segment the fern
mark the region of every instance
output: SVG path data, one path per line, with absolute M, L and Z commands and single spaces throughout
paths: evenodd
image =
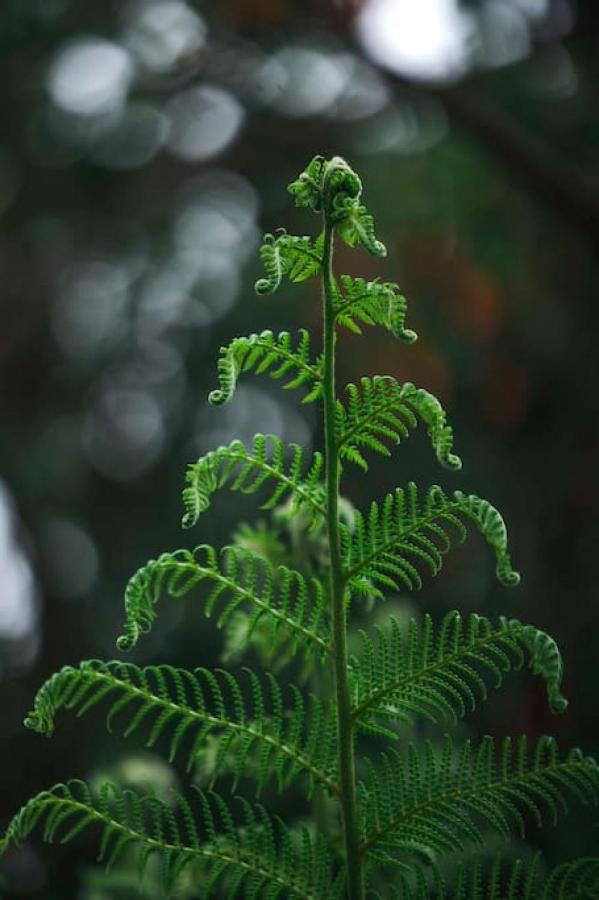
M 313 242 L 308 236 L 299 237 L 287 234 L 283 229 L 276 238 L 271 234 L 265 234 L 260 251 L 260 256 L 267 275 L 256 282 L 255 287 L 258 294 L 266 294 L 274 292 L 279 286 L 284 275 L 288 276 L 292 282 L 301 282 L 318 273 L 322 265 L 322 258 L 323 240 L 322 236 Z
M 404 588 L 410 590 L 422 587 L 422 578 L 415 562 L 427 567 L 435 576 L 442 569 L 443 556 L 451 549 L 453 533 L 459 542 L 466 538 L 465 520 L 474 524 L 494 551 L 497 559 L 497 576 L 504 585 L 511 586 L 518 584 L 520 576 L 512 568 L 507 546 L 507 536 L 505 524 L 499 512 L 486 501 L 474 495 L 467 496 L 456 490 L 451 498 L 447 497 L 439 486 L 429 488 L 423 501 L 419 498 L 417 486 L 411 482 L 405 490 L 398 488 L 394 494 L 388 494 L 380 506 L 373 502 L 367 517 L 357 512 L 353 534 L 346 528 L 342 529 L 343 542 L 342 557 L 345 564 L 345 576 L 352 589 L 372 591 L 372 583 L 394 590 Z
M 320 398 L 322 387 L 322 376 L 319 362 L 312 363 L 310 359 L 310 337 L 306 330 L 300 329 L 298 345 L 294 348 L 291 336 L 288 332 L 282 332 L 276 336 L 268 330 L 245 337 L 235 338 L 227 347 L 221 347 L 218 368 L 220 387 L 209 394 L 209 402 L 215 405 L 221 405 L 229 401 L 234 394 L 239 376 L 244 373 L 253 371 L 257 374 L 266 373 L 275 380 L 281 379 L 293 373 L 291 379 L 282 386 L 287 389 L 297 388 L 310 384 L 310 390 L 303 402 L 310 402 Z
M 360 389 L 352 384 L 347 385 L 347 410 L 338 400 L 336 425 L 338 445 L 341 457 L 357 464 L 367 472 L 369 466 L 362 452 L 363 448 L 388 456 L 390 452 L 384 441 L 397 444 L 409 436 L 409 429 L 418 426 L 418 415 L 424 422 L 439 462 L 447 469 L 456 470 L 461 468 L 461 459 L 452 452 L 453 444 L 453 431 L 446 423 L 446 414 L 437 398 L 424 389 L 417 389 L 409 382 L 401 385 L 391 376 L 376 376 L 372 378 L 361 378 Z
M 387 253 L 385 245 L 376 238 L 373 218 L 368 212 L 365 206 L 359 204 L 352 198 L 342 197 L 335 203 L 334 214 L 334 220 L 337 225 L 337 231 L 342 240 L 351 247 L 361 245 L 375 256 L 384 257 Z
M 276 436 L 258 434 L 254 437 L 252 450 L 248 451 L 242 442 L 235 440 L 227 447 L 222 447 L 210 452 L 189 468 L 186 478 L 187 486 L 183 492 L 183 501 L 187 511 L 183 519 L 183 527 L 190 527 L 196 524 L 200 514 L 210 506 L 211 493 L 228 484 L 232 490 L 248 494 L 256 493 L 265 483 L 274 482 L 275 488 L 269 499 L 262 504 L 262 509 L 271 509 L 286 495 L 291 494 L 295 511 L 304 504 L 308 505 L 317 520 L 326 514 L 321 479 L 323 472 L 323 456 L 316 452 L 305 474 L 304 451 L 297 443 L 289 445 L 291 459 L 286 463 L 285 456 L 286 448 Z
M 424 572 L 439 573 L 446 553 L 474 526 L 495 554 L 498 579 L 510 587 L 520 580 L 511 563 L 504 519 L 486 499 L 457 490 L 399 488 L 361 514 L 339 493 L 346 461 L 367 471 L 369 453 L 388 455 L 422 420 L 440 464 L 455 473 L 461 466 L 445 411 L 432 393 L 382 374 L 363 378 L 339 399 L 335 374 L 336 331 L 342 326 L 360 334 L 362 325 L 378 325 L 410 344 L 417 335 L 406 326 L 407 303 L 395 283 L 332 274 L 334 237 L 381 257 L 386 253 L 363 201 L 362 181 L 345 160 L 316 156 L 289 188 L 298 206 L 322 215 L 318 237 L 266 234 L 260 253 L 266 275 L 255 284 L 259 295 L 274 292 L 285 276 L 295 283 L 320 274 L 323 291 L 323 348 L 315 358 L 308 331 L 253 334 L 235 339 L 219 351 L 217 388 L 208 397 L 216 406 L 230 401 L 242 373 L 266 374 L 286 388 L 304 388 L 304 402 L 322 401 L 324 450 L 310 455 L 272 435 L 257 434 L 249 447 L 237 440 L 210 452 L 189 467 L 183 495 L 187 528 L 204 517 L 220 487 L 257 497 L 274 521 L 238 529 L 233 544 L 218 550 L 206 544 L 163 554 L 138 569 L 125 590 L 125 621 L 118 649 L 128 651 L 154 626 L 160 599 L 196 595 L 206 616 L 225 632 L 229 660 L 251 651 L 279 672 L 199 668 L 192 671 L 165 664 L 143 666 L 119 661 L 90 660 L 61 669 L 40 687 L 25 723 L 36 732 L 51 734 L 61 709 L 83 714 L 95 707 L 106 709 L 106 725 L 157 749 L 218 785 L 220 793 L 199 791 L 193 803 L 176 794 L 167 802 L 106 783 L 96 795 L 81 780 L 57 785 L 29 800 L 8 825 L 0 849 L 28 838 L 39 823 L 44 840 L 66 843 L 93 827 L 99 834 L 100 857 L 109 867 L 137 852 L 142 873 L 151 856 L 161 863 L 167 894 L 174 897 L 182 871 L 194 896 L 321 900 L 357 900 L 382 896 L 404 900 L 565 900 L 599 897 L 599 859 L 585 858 L 560 864 L 546 876 L 538 855 L 521 862 L 509 844 L 533 825 L 556 820 L 570 802 L 596 803 L 599 798 L 599 767 L 576 748 L 562 755 L 551 738 L 543 738 L 530 749 L 526 737 L 462 742 L 452 734 L 428 742 L 403 732 L 421 720 L 450 729 L 511 672 L 526 667 L 545 682 L 550 710 L 563 713 L 562 657 L 554 639 L 536 627 L 503 615 L 495 623 L 483 616 L 448 613 L 435 628 L 431 615 L 361 630 L 356 652 L 350 657 L 352 596 L 420 589 Z M 284 823 L 257 804 L 222 796 L 245 787 L 268 797 L 273 787 L 291 794 L 294 808 L 313 811 L 308 827 Z M 487 849 L 500 841 L 509 846 L 489 864 Z M 373 752 L 373 736 L 390 746 Z M 373 604 L 359 605 L 365 616 Z
M 383 895 L 371 895 L 388 900 L 481 900 L 510 900 L 520 897 L 524 900 L 592 900 L 599 897 L 599 858 L 584 858 L 572 863 L 561 864 L 546 876 L 543 872 L 540 855 L 536 854 L 529 860 L 517 859 L 508 866 L 502 865 L 502 859 L 500 855 L 488 866 L 478 857 L 467 864 L 459 863 L 454 886 L 449 888 L 438 875 L 432 884 L 428 882 L 421 869 L 417 869 L 409 876 L 402 872 L 398 874 L 398 886 Z
M 313 698 L 306 716 L 306 702 L 297 688 L 290 686 L 293 703 L 288 715 L 284 711 L 283 691 L 272 674 L 267 677 L 268 693 L 255 673 L 245 669 L 245 684 L 226 671 L 201 668 L 193 672 L 166 665 L 141 668 L 132 664 L 88 660 L 76 668 L 67 666 L 51 677 L 38 691 L 33 709 L 24 723 L 38 733 L 52 734 L 56 712 L 62 708 L 75 709 L 80 716 L 106 699 L 110 702 L 106 720 L 109 729 L 116 719 L 127 737 L 144 727 L 147 732 L 146 747 L 153 747 L 160 738 L 169 734 L 169 760 L 174 761 L 186 743 L 187 770 L 191 769 L 202 746 L 211 734 L 219 736 L 215 770 L 217 775 L 233 744 L 234 752 L 234 785 L 242 775 L 247 759 L 258 744 L 257 784 L 259 793 L 271 777 L 275 777 L 281 791 L 303 772 L 309 777 L 311 790 L 317 784 L 332 792 L 338 790 L 333 778 L 333 752 L 334 720 L 326 715 L 320 702 Z M 249 693 L 251 700 L 244 699 L 244 693 Z
M 407 310 L 407 301 L 399 292 L 397 284 L 374 281 L 367 282 L 361 278 L 353 278 L 343 275 L 340 279 L 341 289 L 335 288 L 335 321 L 357 334 L 362 333 L 358 322 L 369 325 L 380 325 L 389 331 L 396 337 L 408 343 L 412 343 L 418 338 L 414 331 L 405 327 L 405 321 Z
M 498 753 L 493 738 L 487 737 L 474 749 L 468 740 L 455 755 L 452 738 L 446 737 L 440 749 L 435 749 L 429 741 L 417 749 L 410 744 L 408 761 L 392 748 L 382 755 L 382 765 L 377 769 L 367 760 L 367 776 L 360 786 L 362 798 L 361 853 L 379 855 L 383 861 L 392 861 L 389 853 L 414 850 L 431 855 L 464 851 L 469 844 L 483 844 L 483 826 L 491 827 L 508 841 L 515 829 L 522 838 L 525 832 L 525 813 L 540 827 L 548 813 L 555 824 L 560 811 L 566 812 L 568 799 L 576 799 L 582 803 L 597 802 L 599 795 L 599 768 L 594 760 L 574 750 L 561 760 L 554 739 L 542 737 L 529 755 L 526 737 L 521 737 L 515 742 L 506 737 Z
M 100 829 L 100 859 L 110 868 L 117 862 L 127 847 L 135 846 L 139 853 L 139 868 L 142 873 L 153 854 L 160 856 L 166 888 L 170 889 L 187 865 L 200 865 L 200 882 L 208 897 L 217 885 L 226 884 L 230 896 L 263 897 L 272 900 L 289 896 L 311 900 L 329 891 L 332 898 L 341 896 L 330 875 L 330 857 L 322 841 L 313 842 L 307 832 L 302 833 L 298 851 L 290 833 L 280 822 L 274 823 L 262 808 L 241 800 L 242 827 L 236 827 L 231 810 L 219 794 L 198 792 L 197 812 L 183 796 L 175 795 L 169 805 L 155 797 L 143 798 L 131 790 L 122 790 L 110 782 L 104 784 L 96 797 L 83 781 L 71 781 L 42 792 L 28 802 L 10 823 L 0 845 L 0 851 L 13 841 L 23 841 L 38 825 L 42 825 L 45 841 L 66 843 L 92 826 Z
M 361 725 L 382 718 L 411 723 L 415 715 L 437 722 L 455 719 L 475 710 L 477 694 L 483 700 L 487 698 L 487 681 L 492 678 L 497 689 L 502 685 L 505 672 L 521 669 L 527 658 L 530 669 L 546 681 L 549 704 L 554 712 L 563 712 L 568 703 L 561 694 L 562 660 L 555 641 L 536 627 L 502 617 L 496 627 L 485 617 L 471 614 L 466 625 L 456 610 L 445 615 L 436 635 L 431 617 L 427 614 L 421 627 L 411 619 L 403 636 L 397 620 L 391 618 L 388 630 L 376 628 L 374 641 L 365 631 L 361 632 L 362 654 L 352 661 L 353 716 Z
M 237 547 L 225 547 L 219 556 L 210 545 L 201 545 L 192 552 L 183 550 L 163 554 L 156 560 L 151 560 L 134 574 L 126 587 L 125 600 L 126 617 L 123 634 L 118 641 L 119 650 L 129 650 L 136 644 L 140 636 L 150 631 L 156 618 L 155 607 L 164 592 L 173 599 L 183 597 L 202 582 L 207 582 L 211 589 L 205 600 L 204 609 L 206 616 L 211 617 L 218 603 L 223 604 L 217 619 L 218 628 L 223 628 L 239 607 L 251 608 L 250 631 L 263 619 L 268 620 L 275 634 L 281 627 L 289 632 L 304 652 L 330 652 L 328 621 L 323 589 L 318 580 L 314 578 L 308 581 L 299 573 L 284 566 L 273 568 L 265 559 Z

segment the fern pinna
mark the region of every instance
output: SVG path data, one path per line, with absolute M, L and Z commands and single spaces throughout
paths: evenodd
M 334 237 L 381 257 L 386 251 L 362 202 L 362 181 L 343 159 L 315 157 L 289 189 L 297 205 L 320 214 L 324 227 L 316 238 L 266 234 L 260 253 L 266 275 L 255 284 L 259 295 L 275 292 L 284 277 L 296 282 L 320 275 L 323 300 L 323 346 L 315 355 L 308 331 L 257 334 L 236 338 L 219 353 L 218 386 L 208 397 L 216 406 L 229 401 L 244 373 L 265 374 L 303 392 L 303 401 L 323 404 L 324 450 L 310 455 L 297 445 L 285 446 L 277 436 L 256 434 L 250 447 L 237 440 L 209 453 L 190 466 L 183 495 L 185 528 L 194 527 L 221 487 L 260 497 L 264 508 L 303 526 L 318 550 L 319 565 L 305 566 L 280 558 L 275 530 L 246 528 L 232 545 L 219 550 L 205 544 L 162 554 L 131 577 L 125 596 L 126 620 L 118 648 L 127 652 L 154 625 L 160 600 L 193 594 L 229 637 L 238 630 L 236 655 L 264 641 L 287 662 L 305 661 L 297 684 L 269 671 L 195 669 L 90 660 L 61 669 L 40 688 L 25 725 L 49 735 L 61 709 L 81 714 L 104 703 L 108 728 L 142 738 L 147 746 L 163 745 L 170 761 L 182 761 L 194 780 L 198 762 L 211 750 L 210 783 L 169 801 L 106 783 L 98 790 L 78 780 L 53 786 L 29 800 L 7 827 L 0 848 L 25 839 L 40 824 L 45 840 L 69 841 L 88 828 L 98 832 L 101 859 L 110 867 L 137 850 L 141 872 L 151 857 L 160 859 L 167 895 L 176 894 L 182 874 L 188 873 L 184 897 L 304 898 L 310 900 L 381 898 L 529 898 L 599 897 L 599 859 L 579 859 L 548 871 L 539 856 L 497 855 L 495 847 L 523 837 L 529 826 L 557 819 L 569 801 L 595 802 L 599 794 L 599 768 L 577 749 L 563 754 L 549 737 L 532 744 L 522 737 L 472 742 L 446 733 L 512 671 L 527 666 L 545 682 L 550 709 L 560 713 L 567 704 L 561 693 L 562 661 L 555 641 L 534 626 L 512 619 L 448 613 L 436 624 L 429 615 L 405 622 L 391 616 L 371 629 L 362 628 L 350 654 L 348 615 L 378 606 L 386 594 L 420 589 L 426 574 L 439 574 L 446 553 L 472 529 L 479 531 L 495 556 L 497 575 L 505 586 L 519 583 L 509 556 L 505 523 L 491 503 L 472 494 L 406 483 L 363 511 L 352 511 L 339 495 L 343 467 L 351 463 L 366 471 L 373 454 L 389 455 L 422 421 L 441 466 L 456 472 L 461 466 L 443 408 L 428 391 L 385 375 L 368 377 L 338 393 L 335 377 L 335 349 L 339 326 L 359 333 L 364 326 L 379 325 L 409 344 L 417 337 L 406 324 L 407 305 L 396 284 L 332 274 Z M 303 820 L 286 823 L 265 808 L 276 790 L 300 792 L 306 801 Z M 414 738 L 423 721 L 444 728 L 438 740 Z M 254 782 L 254 796 L 246 800 L 236 794 Z

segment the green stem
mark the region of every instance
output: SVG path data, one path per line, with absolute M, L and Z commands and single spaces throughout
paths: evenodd
M 325 224 L 323 262 L 324 356 L 323 376 L 324 424 L 325 433 L 327 521 L 330 564 L 329 576 L 333 623 L 333 651 L 337 721 L 339 776 L 347 872 L 349 900 L 364 900 L 365 892 L 357 812 L 353 725 L 348 674 L 347 629 L 344 580 L 341 559 L 338 506 L 340 477 L 339 456 L 335 426 L 335 335 L 332 261 L 333 251 L 333 226 L 328 217 L 325 203 Z

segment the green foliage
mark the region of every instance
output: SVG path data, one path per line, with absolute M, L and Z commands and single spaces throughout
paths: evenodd
M 301 237 L 290 235 L 283 230 L 275 237 L 271 234 L 265 234 L 260 251 L 260 257 L 267 275 L 256 282 L 255 287 L 258 294 L 269 294 L 277 290 L 283 277 L 287 276 L 293 282 L 300 282 L 306 280 L 319 272 L 322 265 L 322 236 L 313 241 L 307 236 Z
M 272 509 L 285 495 L 291 495 L 294 511 L 299 510 L 304 503 L 309 506 L 316 522 L 326 514 L 321 479 L 324 461 L 321 453 L 316 452 L 308 466 L 305 465 L 303 448 L 296 444 L 291 444 L 286 448 L 277 436 L 258 434 L 254 436 L 252 450 L 248 451 L 241 441 L 235 440 L 229 445 L 210 452 L 189 468 L 186 478 L 187 486 L 183 492 L 183 500 L 186 510 L 182 523 L 185 528 L 195 525 L 201 513 L 208 509 L 212 492 L 228 484 L 232 490 L 254 495 L 266 483 L 274 482 L 275 488 L 268 500 L 262 504 L 262 509 Z M 290 458 L 285 460 L 286 450 Z
M 555 641 L 536 627 L 502 617 L 495 626 L 486 618 L 472 613 L 465 624 L 457 610 L 446 614 L 435 634 L 432 618 L 427 613 L 421 626 L 412 618 L 403 634 L 397 619 L 391 618 L 387 630 L 376 626 L 374 640 L 366 631 L 361 632 L 362 652 L 352 663 L 353 713 L 357 723 L 366 724 L 382 719 L 411 723 L 415 715 L 434 722 L 454 721 L 475 710 L 477 697 L 487 700 L 487 682 L 492 679 L 496 688 L 501 687 L 506 672 L 521 669 L 527 660 L 531 670 L 546 681 L 549 704 L 554 712 L 562 712 L 568 703 L 561 694 L 562 660 Z
M 218 737 L 214 775 L 218 773 L 233 749 L 235 785 L 243 773 L 246 760 L 259 744 L 256 778 L 259 793 L 271 777 L 276 778 L 280 791 L 303 772 L 308 776 L 312 788 L 316 783 L 330 791 L 337 790 L 332 775 L 334 764 L 334 719 L 326 715 L 318 698 L 312 698 L 307 714 L 303 696 L 294 685 L 288 687 L 294 704 L 285 712 L 283 691 L 275 678 L 268 673 L 265 687 L 253 671 L 246 668 L 243 679 L 223 670 L 198 669 L 194 672 L 166 665 L 141 668 L 133 664 L 89 660 L 81 663 L 78 668 L 67 666 L 51 677 L 38 691 L 33 709 L 24 723 L 39 733 L 52 734 L 56 712 L 62 708 L 75 709 L 81 715 L 105 700 L 110 703 L 105 719 L 109 730 L 116 725 L 127 737 L 144 727 L 147 733 L 145 747 L 153 747 L 162 736 L 169 736 L 169 761 L 184 753 L 189 771 L 210 734 Z
M 397 874 L 398 886 L 379 898 L 387 900 L 481 900 L 513 900 L 518 897 L 524 900 L 596 900 L 599 896 L 599 858 L 586 858 L 557 866 L 548 874 L 544 874 L 539 853 L 528 860 L 516 859 L 510 866 L 502 865 L 502 856 L 497 856 L 490 866 L 478 857 L 467 864 L 459 864 L 454 885 L 450 889 L 438 876 L 431 885 L 418 870 L 414 881 L 402 872 Z
M 347 409 L 338 400 L 336 424 L 338 443 L 341 458 L 355 463 L 367 472 L 368 465 L 361 450 L 366 449 L 388 456 L 390 452 L 384 441 L 397 444 L 409 436 L 410 428 L 416 428 L 419 417 L 425 422 L 430 439 L 440 464 L 451 471 L 461 469 L 461 459 L 452 452 L 453 444 L 453 431 L 446 423 L 446 414 L 437 398 L 424 389 L 417 389 L 409 382 L 400 385 L 392 376 L 376 376 L 361 379 L 359 388 L 353 384 L 347 384 Z
M 388 494 L 381 505 L 372 502 L 368 516 L 356 512 L 353 534 L 346 526 L 342 528 L 342 554 L 348 584 L 357 591 L 375 592 L 381 595 L 380 586 L 393 590 L 422 588 L 422 579 L 416 563 L 428 568 L 434 576 L 441 570 L 444 555 L 452 548 L 452 537 L 462 542 L 466 536 L 465 520 L 474 524 L 494 551 L 497 559 L 497 576 L 504 585 L 511 586 L 518 584 L 519 576 L 512 568 L 507 546 L 507 536 L 505 524 L 500 514 L 489 502 L 474 495 L 467 496 L 457 490 L 448 498 L 439 486 L 432 486 L 421 500 L 417 486 L 411 481 L 405 490 L 398 487 L 394 494 Z
M 155 607 L 164 592 L 172 598 L 181 598 L 204 581 L 212 588 L 204 602 L 204 614 L 209 618 L 220 603 L 217 626 L 222 629 L 239 607 L 251 607 L 250 631 L 263 619 L 267 619 L 275 634 L 280 627 L 289 632 L 303 651 L 329 653 L 328 612 L 326 608 L 323 589 L 317 579 L 306 580 L 300 573 L 285 566 L 274 568 L 262 557 L 235 546 L 224 547 L 220 555 L 209 545 L 201 545 L 192 551 L 182 550 L 163 554 L 156 560 L 151 560 L 133 575 L 126 588 L 125 599 L 126 617 L 123 634 L 118 641 L 119 650 L 130 650 L 141 636 L 150 631 L 156 618 Z
M 199 792 L 193 807 L 183 796 L 175 794 L 171 805 L 151 796 L 143 798 L 131 790 L 121 790 L 113 783 L 104 783 L 96 797 L 83 781 L 71 781 L 42 792 L 28 802 L 10 823 L 0 845 L 0 851 L 11 842 L 25 840 L 37 825 L 43 825 L 44 840 L 66 843 L 92 826 L 100 830 L 100 859 L 110 869 L 130 845 L 138 847 L 140 875 L 144 871 L 151 856 L 158 855 L 161 860 L 165 886 L 170 889 L 187 866 L 196 863 L 199 867 L 197 877 L 207 897 L 219 886 L 225 887 L 229 896 L 262 897 L 266 900 L 289 897 L 310 898 L 321 896 L 340 897 L 340 892 L 330 874 L 330 855 L 322 840 L 313 841 L 305 829 L 294 842 L 292 833 L 279 821 L 273 822 L 262 807 L 239 800 L 242 827 L 236 825 L 232 812 L 220 794 Z
M 336 322 L 357 334 L 362 333 L 359 323 L 370 325 L 378 325 L 389 331 L 396 337 L 408 343 L 412 343 L 418 338 L 414 331 L 405 327 L 407 309 L 407 302 L 404 296 L 399 293 L 398 285 L 391 283 L 382 283 L 377 280 L 367 282 L 362 278 L 352 278 L 342 274 L 340 281 L 340 288 L 336 288 L 334 309 Z
M 220 387 L 209 394 L 209 402 L 215 405 L 220 405 L 229 401 L 234 394 L 239 376 L 243 373 L 252 372 L 259 374 L 266 373 L 275 380 L 281 379 L 292 373 L 291 379 L 282 386 L 288 389 L 301 387 L 309 383 L 310 389 L 303 402 L 315 401 L 321 394 L 322 377 L 320 363 L 312 363 L 310 359 L 310 335 L 303 328 L 299 332 L 299 341 L 294 349 L 291 335 L 287 332 L 282 332 L 276 336 L 268 330 L 245 337 L 235 338 L 227 347 L 221 347 L 218 368 Z
M 343 159 L 316 156 L 289 189 L 297 205 L 323 215 L 323 229 L 317 238 L 266 234 L 260 253 L 266 275 L 255 284 L 258 294 L 274 292 L 284 276 L 296 283 L 319 273 L 323 281 L 324 353 L 314 360 L 308 331 L 252 334 L 221 348 L 218 364 L 219 387 L 208 397 L 216 406 L 231 400 L 241 373 L 267 374 L 288 388 L 306 388 L 305 401 L 322 400 L 325 452 L 307 456 L 299 445 L 285 446 L 277 436 L 257 434 L 249 448 L 238 440 L 208 453 L 189 467 L 183 496 L 186 526 L 195 525 L 222 487 L 250 495 L 268 491 L 261 508 L 274 511 L 272 527 L 261 524 L 239 528 L 232 544 L 219 551 L 206 544 L 163 554 L 134 573 L 125 591 L 125 625 L 117 647 L 129 651 L 154 625 L 160 599 L 196 595 L 204 611 L 226 635 L 229 661 L 253 651 L 284 675 L 244 668 L 237 672 L 93 660 L 61 669 L 40 688 L 26 724 L 35 731 L 51 735 L 60 709 L 82 713 L 104 705 L 107 728 L 143 737 L 147 748 L 164 745 L 168 758 L 223 784 L 264 793 L 273 783 L 312 825 L 283 824 L 258 805 L 203 791 L 193 805 L 177 794 L 167 802 L 106 783 L 96 796 L 82 781 L 58 785 L 28 801 L 7 827 L 0 849 L 27 838 L 39 823 L 45 840 L 67 842 L 93 826 L 100 832 L 100 856 L 110 867 L 136 846 L 142 872 L 151 856 L 160 860 L 169 896 L 184 869 L 198 896 L 359 900 L 379 896 L 418 900 L 545 900 L 599 897 L 599 859 L 585 859 L 560 865 L 546 876 L 538 856 L 520 862 L 509 846 L 529 825 L 557 819 L 573 799 L 586 805 L 599 799 L 599 767 L 578 749 L 560 755 L 553 739 L 543 737 L 530 750 L 526 737 L 469 742 L 447 734 L 439 740 L 396 739 L 422 719 L 451 728 L 512 671 L 526 667 L 543 679 L 552 712 L 563 712 L 561 655 L 555 641 L 540 629 L 513 619 L 448 613 L 436 628 L 430 615 L 361 631 L 361 651 L 347 655 L 352 595 L 365 594 L 369 600 L 422 587 L 422 572 L 438 573 L 447 554 L 473 524 L 495 554 L 498 579 L 510 587 L 520 580 L 511 563 L 504 519 L 486 499 L 457 490 L 399 488 L 361 514 L 339 496 L 342 465 L 348 460 L 367 470 L 369 452 L 387 455 L 423 420 L 439 463 L 454 473 L 461 465 L 443 407 L 428 391 L 379 374 L 347 386 L 345 403 L 338 398 L 335 377 L 335 329 L 379 325 L 410 344 L 417 336 L 405 325 L 407 305 L 396 284 L 332 275 L 333 237 L 382 257 L 385 251 L 362 200 L 362 181 Z M 508 858 L 486 863 L 488 834 L 508 845 Z M 384 751 L 372 750 L 373 738 L 390 744 Z
M 417 852 L 433 858 L 437 854 L 464 852 L 468 845 L 484 844 L 483 826 L 491 827 L 508 841 L 515 829 L 522 838 L 525 833 L 525 812 L 540 828 L 547 814 L 556 823 L 560 811 L 567 812 L 567 801 L 573 798 L 584 804 L 597 801 L 599 797 L 599 768 L 594 760 L 574 750 L 561 760 L 554 739 L 542 737 L 530 755 L 525 735 L 514 741 L 507 737 L 498 752 L 493 737 L 486 737 L 476 749 L 467 740 L 456 753 L 452 739 L 447 735 L 439 749 L 427 742 L 419 748 L 409 743 L 407 761 L 397 750 L 389 749 L 381 756 L 382 764 L 377 767 L 368 759 L 366 778 L 360 783 L 362 818 L 362 852 L 375 854 L 382 862 L 393 862 L 392 852 Z

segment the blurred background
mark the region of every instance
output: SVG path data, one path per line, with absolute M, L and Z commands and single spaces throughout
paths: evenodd
M 320 442 L 317 411 L 263 379 L 246 378 L 229 407 L 208 408 L 218 347 L 234 336 L 268 328 L 320 328 L 318 291 L 314 284 L 286 285 L 271 299 L 253 295 L 261 233 L 282 225 L 297 233 L 315 233 L 318 221 L 293 207 L 285 188 L 315 153 L 345 155 L 364 177 L 366 200 L 389 252 L 385 261 L 340 249 L 339 270 L 398 282 L 411 301 L 409 323 L 421 340 L 408 349 L 381 331 L 343 338 L 341 380 L 381 371 L 434 391 L 447 407 L 465 469 L 458 476 L 439 473 L 424 435 L 419 434 L 368 478 L 349 471 L 344 490 L 357 506 L 410 478 L 481 493 L 500 507 L 510 527 L 514 562 L 524 577 L 512 593 L 495 584 L 491 556 L 475 537 L 450 559 L 442 578 L 397 605 L 436 613 L 453 607 L 532 621 L 557 638 L 565 657 L 568 712 L 552 720 L 537 681 L 516 676 L 470 723 L 471 734 L 555 733 L 563 744 L 599 752 L 597 650 L 598 453 L 599 33 L 594 0 L 217 0 L 135 0 L 89 4 L 76 0 L 3 0 L 0 12 L 0 285 L 0 827 L 30 795 L 60 780 L 119 772 L 129 779 L 176 782 L 160 754 L 139 753 L 135 742 L 105 735 L 101 719 L 63 717 L 51 742 L 26 731 L 21 723 L 42 680 L 64 664 L 115 656 L 125 582 L 136 568 L 165 549 L 229 540 L 240 515 L 256 520 L 255 505 L 223 493 L 192 534 L 180 532 L 180 491 L 186 464 L 215 445 L 262 430 L 309 446 Z M 49 849 L 34 840 L 2 860 L 3 897 L 100 899 L 138 896 L 127 881 L 108 883 L 94 870 L 94 842 Z M 158 626 L 135 653 L 139 663 L 218 664 L 222 642 L 196 601 L 163 604 Z M 578 813 L 559 829 L 532 836 L 553 862 L 597 850 L 593 816 Z M 145 896 L 160 897 L 159 888 L 149 883 Z

